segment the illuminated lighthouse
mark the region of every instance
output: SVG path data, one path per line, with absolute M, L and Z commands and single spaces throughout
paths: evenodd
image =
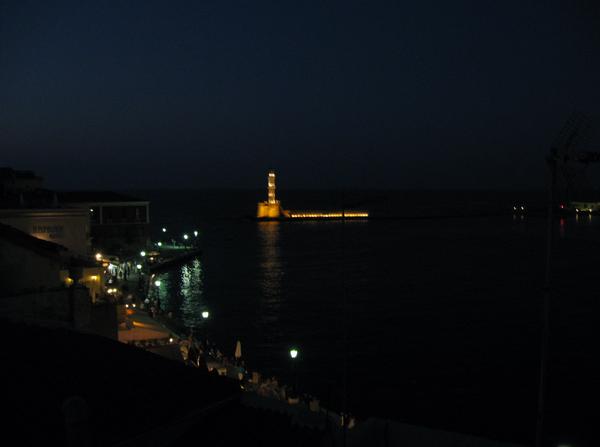
M 273 205 L 278 203 L 276 199 L 276 194 L 275 175 L 274 171 L 270 171 L 268 175 L 268 203 L 269 205 Z
M 330 210 L 326 211 L 320 210 L 286 210 L 282 209 L 281 204 L 276 198 L 276 177 L 275 172 L 271 170 L 268 174 L 267 191 L 267 200 L 258 203 L 257 208 L 257 218 L 267 220 L 271 219 L 292 220 L 337 219 L 368 219 L 370 213 L 365 210 Z
M 268 174 L 268 194 L 267 201 L 259 202 L 257 208 L 257 218 L 278 218 L 282 215 L 280 203 L 276 198 L 276 179 L 275 172 L 271 170 Z

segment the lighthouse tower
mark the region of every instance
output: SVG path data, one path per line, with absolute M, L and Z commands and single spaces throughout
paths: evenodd
M 276 179 L 275 172 L 271 170 L 268 174 L 268 192 L 267 201 L 259 202 L 257 208 L 257 218 L 279 218 L 281 215 L 281 209 L 280 202 L 276 198 Z
M 270 205 L 274 205 L 278 203 L 276 199 L 276 194 L 275 175 L 274 171 L 270 171 L 268 174 L 268 204 Z

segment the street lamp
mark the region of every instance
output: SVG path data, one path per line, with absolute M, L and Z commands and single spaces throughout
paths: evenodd
M 142 265 L 141 264 L 137 264 L 136 267 L 139 271 L 140 270 L 142 269 Z
M 184 240 L 188 240 L 189 237 L 188 234 L 184 234 L 183 236 Z
M 296 360 L 298 356 L 299 352 L 297 348 L 291 348 L 289 352 L 290 357 L 292 361 L 291 360 L 292 376 L 293 374 L 295 384 L 294 389 L 295 392 L 298 393 L 298 374 L 296 364 Z
M 160 290 L 161 282 L 160 280 L 156 280 L 154 283 L 154 284 L 156 287 L 156 309 L 157 313 L 159 312 L 160 308 Z
M 193 232 L 195 237 L 199 236 L 198 235 L 198 231 L 194 230 L 196 231 Z
M 95 258 L 97 261 L 101 261 L 102 259 L 102 254 L 98 252 L 97 254 L 96 252 Z
M 162 229 L 163 234 L 164 232 L 165 234 L 167 230 L 164 226 Z
M 204 329 L 204 338 L 205 348 L 208 349 L 208 320 L 210 313 L 206 310 L 201 312 L 201 314 L 204 321 L 203 323 Z
M 140 253 L 140 256 L 144 257 L 146 256 L 146 252 L 142 250 Z
M 159 247 L 162 247 L 162 242 L 159 241 L 157 244 Z

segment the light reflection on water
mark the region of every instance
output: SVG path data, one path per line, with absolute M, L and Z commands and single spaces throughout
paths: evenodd
M 263 320 L 274 322 L 278 321 L 281 305 L 281 291 L 283 271 L 282 267 L 280 245 L 280 223 L 276 221 L 270 222 L 261 222 L 257 225 L 259 245 L 259 284 L 262 293 L 259 302 L 260 309 L 259 314 Z
M 200 259 L 197 258 L 179 268 L 164 274 L 160 275 L 161 285 L 160 289 L 161 305 L 161 309 L 165 312 L 172 312 L 181 323 L 188 328 L 199 328 L 202 324 L 202 319 L 201 312 L 205 309 L 204 296 L 204 271 Z
M 181 306 L 182 320 L 186 326 L 195 328 L 199 327 L 201 320 L 201 315 L 203 303 L 203 270 L 199 259 L 194 259 L 191 265 L 186 265 L 182 268 L 181 275 L 181 288 L 182 302 Z

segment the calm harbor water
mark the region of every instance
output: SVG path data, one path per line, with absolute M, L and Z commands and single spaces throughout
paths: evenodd
M 197 191 L 160 193 L 150 191 L 138 193 L 151 201 L 155 238 L 162 238 L 159 228 L 165 225 L 174 238 L 198 228 L 203 254 L 199 259 L 161 275 L 163 302 L 184 325 L 206 333 L 232 355 L 236 339 L 242 340 L 244 356 L 250 369 L 283 378 L 289 384 L 294 380 L 288 350 L 293 345 L 300 349 L 297 372 L 300 386 L 338 410 L 342 404 L 345 386 L 348 409 L 359 416 L 378 416 L 499 439 L 529 443 L 534 436 L 541 325 L 541 306 L 544 271 L 545 219 L 534 212 L 543 205 L 543 194 L 475 192 L 289 192 L 283 207 L 332 209 L 344 203 L 367 208 L 380 219 L 345 222 L 256 222 L 242 217 L 253 214 L 255 204 L 265 193 L 261 191 Z M 600 369 L 594 335 L 600 309 L 597 270 L 600 245 L 600 216 L 557 220 L 557 239 L 553 265 L 552 322 L 547 424 L 554 440 L 581 445 L 592 442 L 593 413 Z M 532 213 L 523 217 L 511 213 L 513 203 L 524 203 Z M 200 311 L 209 310 L 212 317 L 204 327 Z

